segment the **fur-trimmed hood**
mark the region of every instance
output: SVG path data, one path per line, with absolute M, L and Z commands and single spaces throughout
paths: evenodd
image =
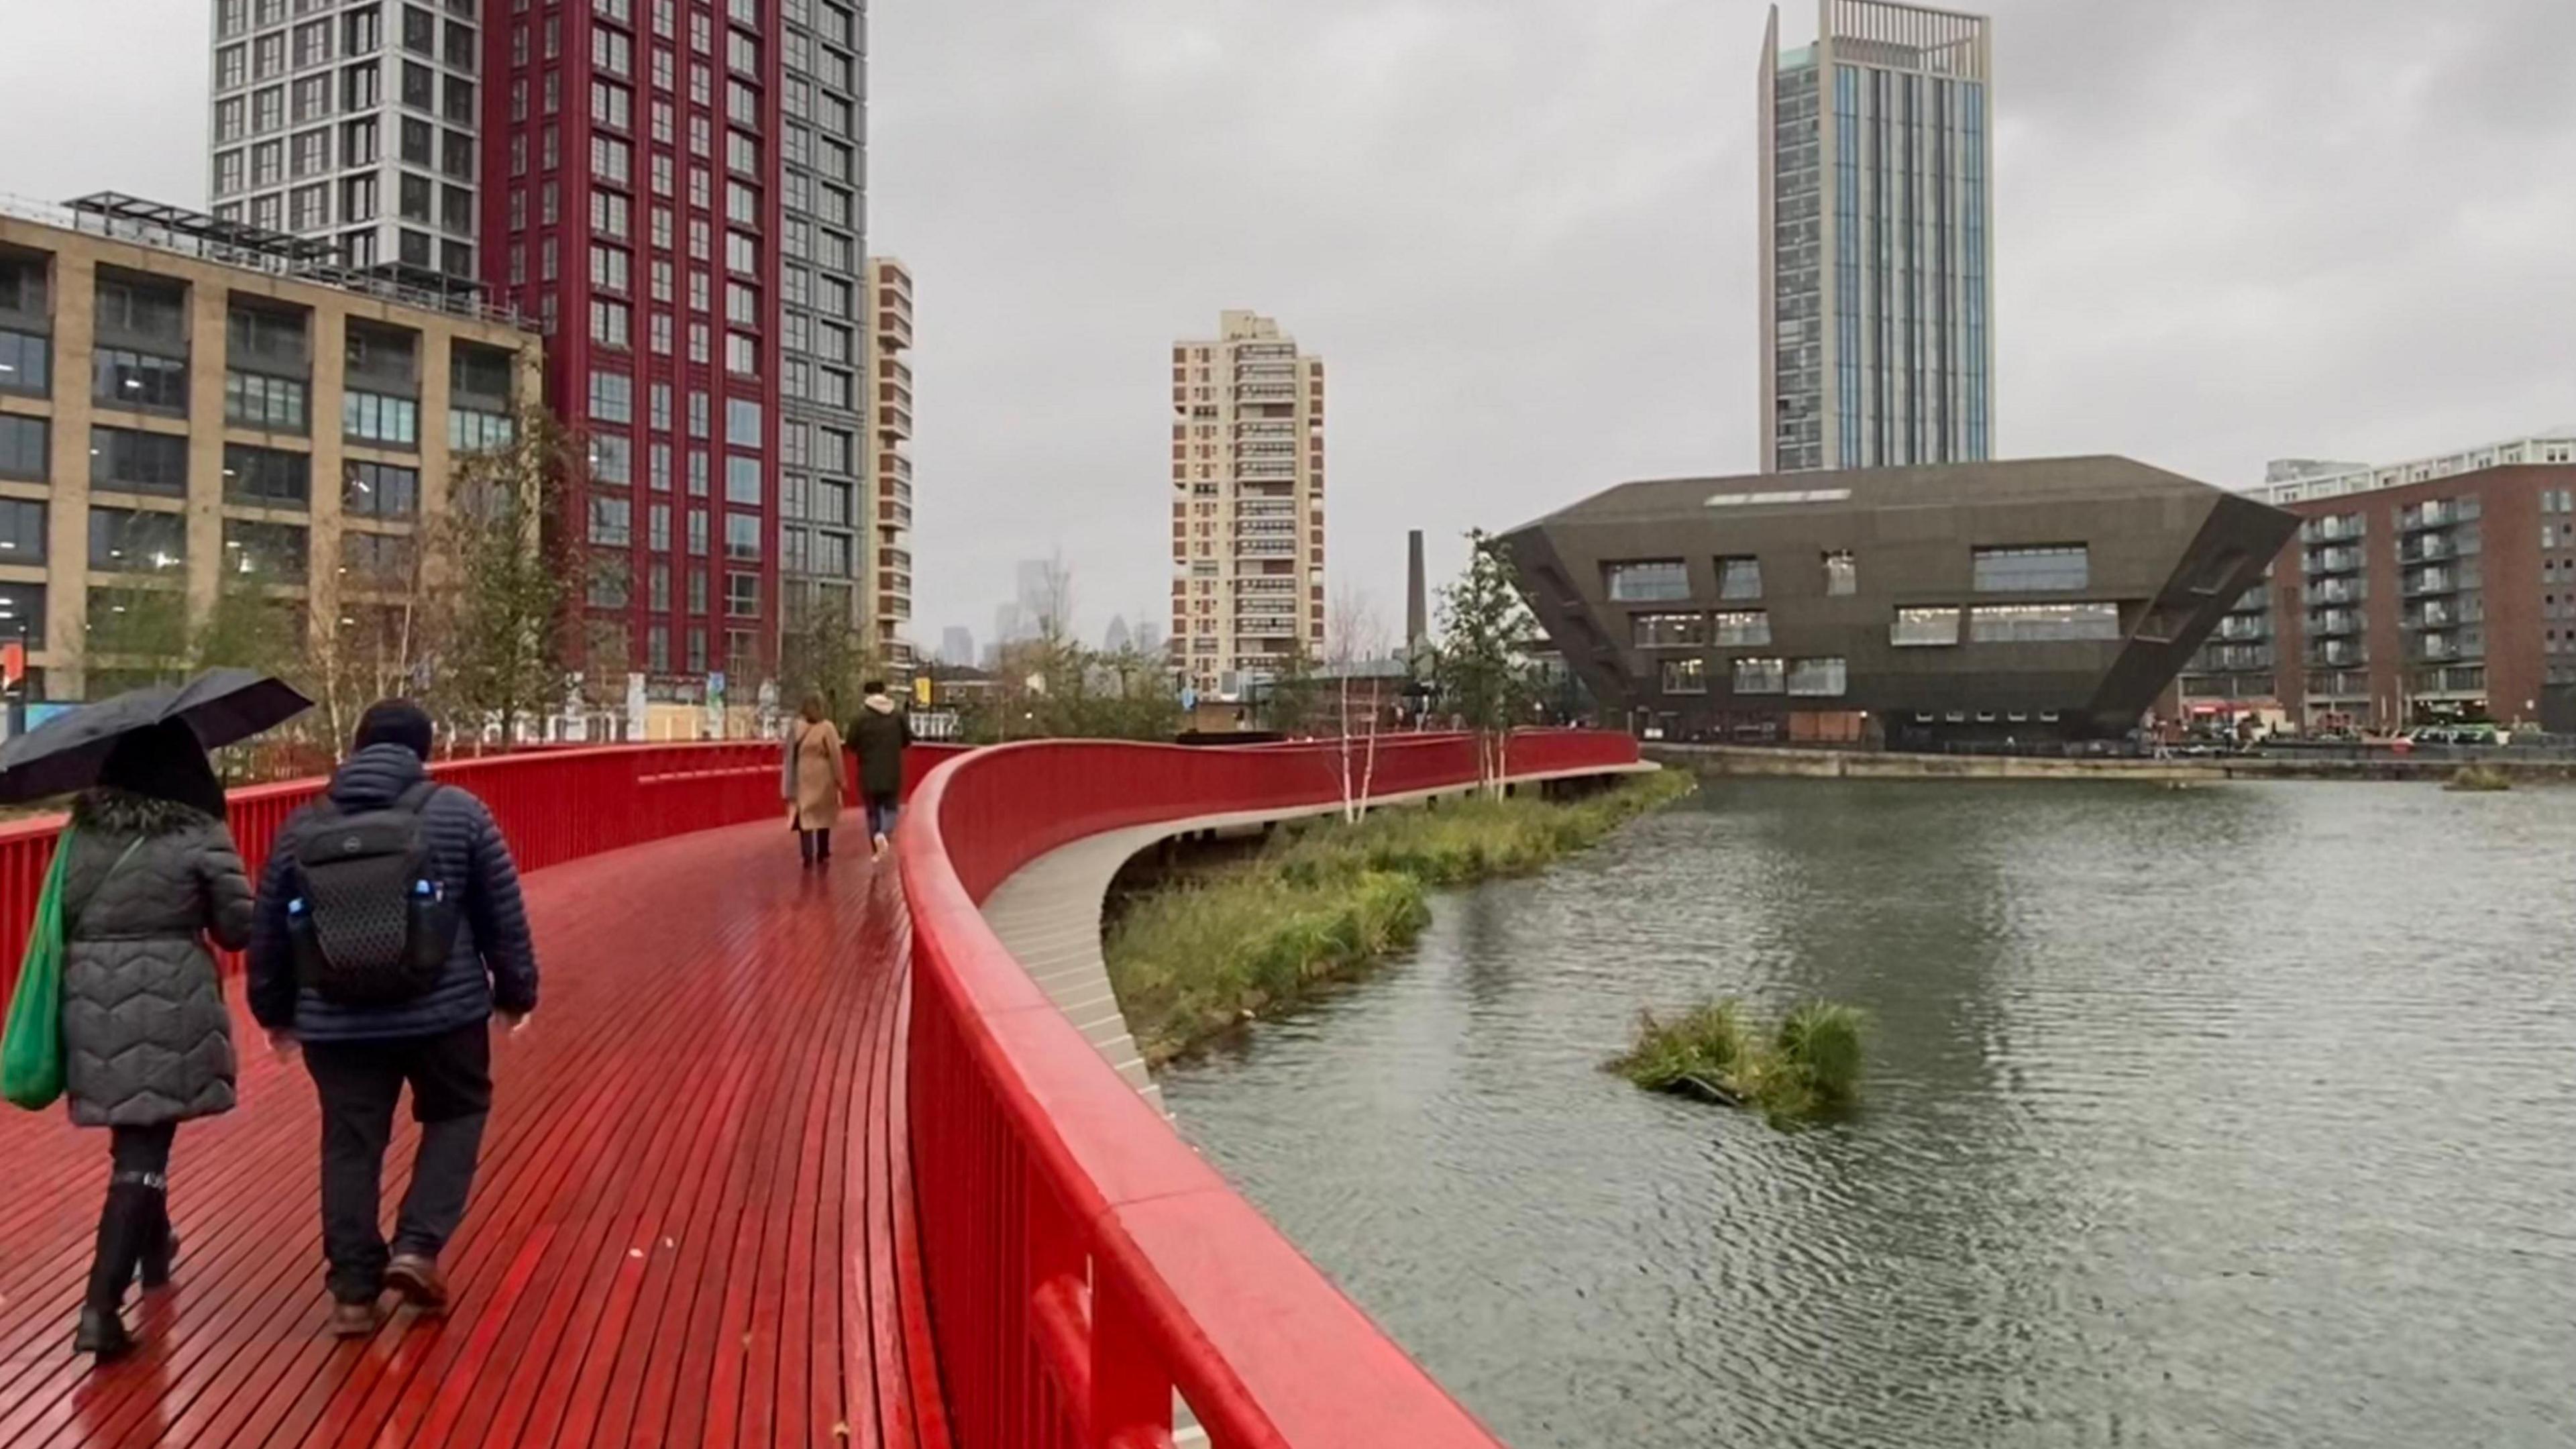
M 74 827 L 109 834 L 144 837 L 168 836 L 190 827 L 215 823 L 211 817 L 186 804 L 101 786 L 81 793 L 74 801 L 69 816 Z

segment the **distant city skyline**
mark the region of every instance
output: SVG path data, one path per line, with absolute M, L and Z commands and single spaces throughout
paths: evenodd
M 1150 488 L 1168 440 L 1134 411 L 1168 368 L 1168 345 L 1228 305 L 1261 305 L 1334 362 L 1332 574 L 1385 600 L 1401 597 L 1404 529 L 1423 526 L 1432 582 L 1455 576 L 1467 526 L 1510 527 L 1620 478 L 1748 473 L 1761 461 L 1754 81 L 1768 7 L 1759 0 L 1572 6 L 1538 0 L 1313 0 L 1295 7 L 1171 7 L 1146 0 L 1035 7 L 950 0 L 870 9 L 869 226 L 922 275 L 917 463 L 928 481 L 913 545 L 916 619 L 985 625 L 1018 560 L 1063 548 L 1095 631 L 1113 603 L 1135 620 L 1169 590 L 1163 507 Z M 2410 459 L 2565 421 L 2576 389 L 2576 271 L 2563 264 L 2576 196 L 2545 181 L 2576 166 L 2570 94 L 2554 72 L 2576 47 L 2576 7 L 2554 0 L 2427 6 L 2416 0 L 2163 0 L 2151 6 L 1969 0 L 1994 22 L 1994 343 L 2003 456 L 2113 451 L 2217 483 L 2253 484 L 2271 458 Z M 19 2 L 0 27 L 0 128 L 45 139 L 0 163 L 0 190 L 53 201 L 108 188 L 191 206 L 208 204 L 208 0 L 119 0 L 112 26 L 92 6 Z M 1545 95 L 1544 106 L 1493 109 L 1495 94 Z

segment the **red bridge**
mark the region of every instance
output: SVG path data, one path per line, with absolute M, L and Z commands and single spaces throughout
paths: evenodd
M 443 1321 L 398 1312 L 372 1340 L 331 1339 L 320 1272 L 316 1110 L 300 1069 L 271 1061 L 238 1008 L 242 1108 L 183 1129 L 170 1176 L 183 1254 L 174 1287 L 128 1305 L 142 1349 L 101 1369 L 68 1346 L 107 1168 L 105 1139 L 47 1113 L 0 1112 L 0 1449 L 42 1445 L 724 1445 L 1139 1449 L 1171 1443 L 1177 1396 L 1214 1446 L 1491 1446 L 1492 1439 L 1182 1142 L 1000 946 L 978 904 L 1019 866 L 1085 835 L 1226 811 L 1282 811 L 1340 798 L 1329 746 L 1213 750 L 1064 742 L 918 754 L 912 809 L 885 867 L 845 857 L 830 874 L 800 872 L 782 828 L 774 744 L 612 748 L 459 762 L 440 771 L 489 801 L 520 856 L 544 965 L 545 1003 L 523 1036 L 495 1046 L 497 1096 L 474 1207 L 446 1258 L 458 1301 Z M 49 820 L 0 829 L 0 960 L 13 972 L 55 828 Z M 1461 737 L 1409 736 L 1382 742 L 1373 791 L 1392 795 L 1471 783 L 1476 750 Z M 1627 738 L 1551 732 L 1514 741 L 1514 773 L 1565 774 L 1634 764 Z M 236 794 L 233 828 L 253 866 L 310 783 Z

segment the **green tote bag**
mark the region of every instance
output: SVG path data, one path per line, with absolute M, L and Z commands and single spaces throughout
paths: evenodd
M 37 905 L 34 922 L 10 1002 L 4 1034 L 0 1034 L 0 1097 L 19 1107 L 37 1111 L 50 1105 L 63 1093 L 64 1075 L 60 1020 L 61 973 L 65 934 L 62 897 L 66 864 L 71 854 L 72 832 L 68 826 L 60 834 Z

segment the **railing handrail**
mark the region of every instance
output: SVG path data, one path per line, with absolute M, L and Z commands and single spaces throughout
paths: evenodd
M 913 1102 L 946 1101 L 955 1111 L 934 1127 L 915 1113 L 915 1154 L 934 1333 L 958 1398 L 989 1393 L 991 1438 L 978 1440 L 973 1406 L 957 1403 L 959 1443 L 986 1449 L 1058 1409 L 1035 1443 L 1155 1443 L 1176 1388 L 1220 1446 L 1392 1445 L 1494 1449 L 1497 1441 L 1197 1155 L 1052 1003 L 985 921 L 979 902 L 1014 869 L 1052 848 L 1110 828 L 1222 811 L 1330 804 L 1340 798 L 1338 740 L 1237 749 L 1042 740 L 990 748 L 930 772 L 896 845 L 914 933 Z M 1473 784 L 1474 741 L 1445 734 L 1380 736 L 1375 794 Z M 1626 735 L 1536 732 L 1515 738 L 1514 774 L 1633 765 L 1637 746 Z M 1027 1383 L 1032 1363 L 1052 1384 Z

